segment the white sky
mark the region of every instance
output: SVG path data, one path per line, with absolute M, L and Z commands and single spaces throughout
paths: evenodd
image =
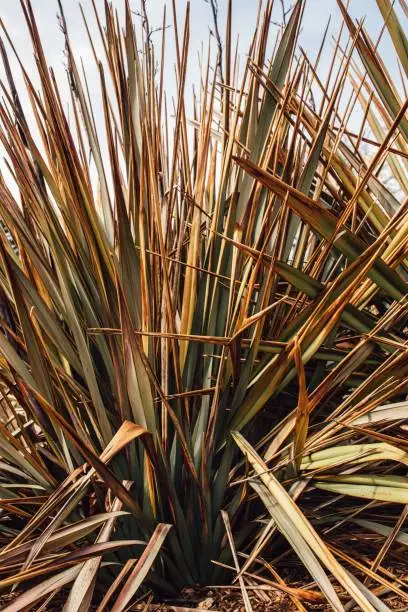
M 307 0 L 300 41 L 302 45 L 312 58 L 318 49 L 322 35 L 328 19 L 332 15 L 329 39 L 337 33 L 341 20 L 336 0 Z M 31 0 L 35 13 L 49 63 L 57 70 L 64 66 L 63 39 L 57 23 L 57 0 Z M 31 50 L 19 0 L 0 0 L 0 14 L 26 66 L 34 66 Z M 197 68 L 197 53 L 202 43 L 207 44 L 209 29 L 212 24 L 211 6 L 203 0 L 191 0 L 191 43 L 189 61 L 189 76 L 191 81 Z M 86 66 L 94 67 L 77 0 L 62 0 L 69 28 L 72 45 L 77 55 L 82 57 Z M 239 35 L 241 55 L 245 55 L 248 48 L 257 12 L 258 0 L 233 0 L 233 33 Z M 365 17 L 365 24 L 372 38 L 376 39 L 383 23 L 375 0 L 350 0 L 350 11 L 355 18 Z M 161 26 L 164 0 L 147 0 L 151 27 Z M 167 65 L 167 81 L 173 81 L 174 48 L 172 42 L 173 29 L 169 28 L 166 33 L 167 41 L 166 61 Z M 387 66 L 393 74 L 396 67 L 394 51 L 388 39 L 385 37 L 380 49 Z M 81 0 L 85 13 L 88 17 L 92 32 L 97 36 L 92 10 L 91 0 Z M 221 31 L 224 24 L 227 0 L 219 0 Z M 175 0 L 180 20 L 182 21 L 186 4 L 185 0 Z M 275 0 L 274 19 L 280 20 L 280 2 Z M 113 4 L 122 15 L 124 0 L 113 0 Z M 324 72 L 330 54 L 327 46 L 326 58 L 322 58 L 321 68 Z M 140 8 L 139 0 L 130 0 L 132 9 L 136 10 Z M 167 1 L 168 24 L 171 21 L 171 0 Z M 92 69 L 88 76 L 97 83 L 97 73 Z M 103 12 L 104 0 L 95 0 L 97 7 Z M 158 32 L 154 37 L 158 42 L 161 36 Z M 290 6 L 290 0 L 286 0 L 286 5 Z
M 327 70 L 333 46 L 332 39 L 337 33 L 341 23 L 340 15 L 336 0 L 307 0 L 300 40 L 302 46 L 314 61 L 328 18 L 332 16 L 326 49 L 321 62 L 320 73 L 324 75 Z M 68 92 L 65 75 L 64 41 L 57 20 L 57 0 L 31 0 L 49 64 L 53 66 L 60 83 L 62 96 L 68 101 Z M 92 56 L 77 0 L 62 0 L 72 45 L 77 59 L 80 55 L 84 63 L 91 92 L 95 92 L 95 98 L 99 99 L 99 77 Z M 187 103 L 191 97 L 192 84 L 198 77 L 198 63 L 197 54 L 203 43 L 206 49 L 212 20 L 210 5 L 203 0 L 191 0 L 191 39 L 186 89 Z M 38 83 L 32 51 L 19 0 L 0 0 L 0 14 L 34 83 Z M 258 0 L 233 0 L 233 23 L 234 45 L 238 33 L 242 66 L 250 41 L 257 12 Z M 383 23 L 375 0 L 350 0 L 350 13 L 357 18 L 365 17 L 365 26 L 375 41 Z M 171 26 L 166 32 L 166 56 L 165 87 L 169 97 L 175 92 L 173 31 Z M 389 39 L 385 35 L 380 47 L 383 60 L 396 81 L 400 83 L 395 53 Z M 151 27 L 159 27 L 162 22 L 164 0 L 147 0 Z M 92 10 L 91 0 L 81 0 L 90 27 L 96 41 L 98 36 Z M 176 0 L 179 19 L 179 35 L 181 38 L 184 13 L 186 4 L 185 0 Z M 225 23 L 227 0 L 219 0 L 221 34 Z M 12 70 L 20 92 L 23 87 L 23 80 L 17 68 Z M 275 0 L 273 19 L 280 21 L 280 2 Z M 124 0 L 113 0 L 113 5 L 123 14 Z M 171 0 L 167 0 L 167 20 L 171 23 Z M 140 0 L 129 0 L 134 11 L 140 8 Z M 95 0 L 97 6 L 103 15 L 104 0 Z M 159 44 L 161 34 L 156 32 L 153 39 Z M 4 78 L 4 68 L 0 65 L 0 78 Z M 399 16 L 403 14 L 397 0 Z M 275 36 L 273 30 L 270 37 L 273 42 Z M 135 15 L 136 22 L 141 20 Z
M 340 23 L 340 15 L 336 0 L 307 0 L 303 23 L 301 42 L 304 47 L 312 53 L 318 46 L 328 18 L 332 16 L 330 33 L 336 34 Z M 63 60 L 63 40 L 56 21 L 57 5 L 56 0 L 31 0 L 50 63 L 56 68 Z M 24 60 L 30 63 L 31 53 L 19 0 L 0 0 L 0 16 L 4 21 Z M 202 41 L 207 42 L 209 28 L 212 24 L 211 6 L 203 0 L 191 0 L 191 42 L 190 67 L 194 68 L 196 57 L 195 51 L 199 48 Z M 239 34 L 241 51 L 245 53 L 253 30 L 258 4 L 257 0 L 233 0 L 233 31 Z M 89 49 L 80 13 L 78 0 L 62 0 L 74 48 L 86 59 L 89 55 Z M 366 27 L 374 39 L 382 26 L 382 19 L 377 7 L 376 0 L 350 0 L 350 13 L 357 18 L 365 17 Z M 164 0 L 147 0 L 151 26 L 161 26 Z M 85 13 L 91 17 L 91 25 L 93 25 L 91 0 L 81 0 Z M 224 22 L 227 0 L 219 0 L 221 26 Z M 185 0 L 175 0 L 180 19 L 182 18 L 186 4 Z M 124 0 L 113 0 L 112 4 L 122 14 Z M 280 16 L 280 2 L 275 0 L 274 16 L 277 21 Z M 390 46 L 386 41 L 382 46 L 386 59 L 390 50 Z M 131 6 L 135 11 L 140 7 L 139 0 L 130 0 Z M 171 0 L 167 1 L 168 20 L 171 19 Z M 97 7 L 103 11 L 104 0 L 95 0 Z M 168 39 L 172 39 L 172 32 L 168 30 Z M 290 6 L 290 1 L 286 0 L 286 5 Z M 395 8 L 399 8 L 397 0 Z

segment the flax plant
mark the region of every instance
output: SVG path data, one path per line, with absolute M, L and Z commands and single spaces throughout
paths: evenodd
M 20 592 L 4 609 L 10 612 L 29 608 L 65 592 L 64 611 L 126 610 L 147 587 L 162 596 L 174 595 L 186 586 L 239 582 L 246 611 L 282 590 L 299 611 L 311 602 L 334 609 L 388 610 L 387 596 L 407 600 L 407 582 L 394 568 L 403 564 L 408 538 L 404 528 L 408 498 L 408 402 L 407 288 L 408 254 L 408 124 L 407 107 L 408 45 L 399 11 L 390 0 L 369 0 L 379 7 L 383 21 L 381 35 L 391 38 L 403 86 L 394 82 L 364 24 L 354 22 L 342 0 L 337 0 L 344 22 L 333 44 L 324 32 L 317 58 L 311 59 L 298 43 L 306 0 L 297 0 L 279 32 L 271 23 L 273 1 L 261 5 L 250 48 L 239 63 L 234 41 L 232 0 L 225 0 L 227 17 L 221 53 L 202 62 L 198 90 L 189 116 L 190 11 L 180 18 L 173 1 L 154 47 L 146 15 L 142 32 L 127 0 L 123 24 L 111 4 L 93 1 L 93 11 L 83 15 L 100 89 L 90 92 L 59 2 L 60 24 L 64 36 L 70 100 L 63 99 L 54 71 L 48 64 L 30 0 L 20 1 L 36 64 L 38 81 L 24 68 L 5 23 L 1 23 L 1 53 L 5 74 L 0 105 L 0 136 L 7 167 L 0 179 L 0 588 Z M 165 54 L 167 36 L 174 36 L 177 91 L 172 114 L 166 92 Z M 287 560 L 296 566 L 304 586 L 284 571 Z M 329 75 L 321 69 L 321 57 L 331 52 Z M 25 91 L 18 90 L 15 70 L 22 72 Z M 399 188 L 391 191 L 384 168 Z

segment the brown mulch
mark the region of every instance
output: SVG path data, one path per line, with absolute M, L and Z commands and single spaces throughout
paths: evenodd
M 165 603 L 152 603 L 148 597 L 131 608 L 134 612 L 187 612 L 191 610 L 197 612 L 245 612 L 241 591 L 225 587 L 220 589 L 196 589 L 198 590 L 188 589 L 181 594 L 179 599 Z M 296 609 L 290 602 L 289 598 L 283 594 L 276 593 L 268 596 L 269 601 L 262 601 L 250 593 L 251 604 L 254 612 L 262 612 L 291 611 Z M 39 604 L 31 608 L 29 612 L 35 612 L 41 608 L 41 612 L 59 612 L 63 609 L 65 597 L 56 597 L 44 608 Z M 0 611 L 14 599 L 18 593 L 0 595 Z
M 129 610 L 141 612 L 245 612 L 245 608 L 240 588 L 221 587 L 219 588 L 186 589 L 177 600 L 168 601 L 164 603 L 157 603 L 151 597 L 145 596 Z M 297 609 L 288 595 L 276 591 L 270 592 L 249 590 L 248 592 L 253 612 L 291 612 Z M 41 612 L 60 612 L 63 608 L 67 595 L 61 592 L 47 605 L 43 607 L 44 602 L 31 608 L 29 612 L 35 612 L 41 609 Z M 392 610 L 408 610 L 408 602 L 391 595 L 383 601 Z M 323 601 L 313 604 L 303 601 L 302 602 L 306 609 L 312 611 L 330 611 L 331 607 L 326 605 Z M 18 593 L 11 594 L 0 595 L 0 611 L 13 601 Z M 89 612 L 97 608 L 92 607 Z
M 148 602 L 137 604 L 133 609 L 141 612 L 142 610 L 158 612 L 185 612 L 192 610 L 206 612 L 245 612 L 245 608 L 240 589 L 233 589 L 225 587 L 210 589 L 186 589 L 183 593 L 181 598 L 177 601 L 159 604 L 148 604 Z M 295 609 L 286 595 L 276 592 L 273 595 L 259 592 L 258 596 L 253 595 L 254 592 L 249 591 L 249 596 L 254 612 L 274 612 L 279 610 L 286 611 L 296 610 Z
M 240 590 L 223 587 L 221 589 L 194 591 L 187 592 L 184 599 L 173 603 L 152 604 L 146 600 L 142 603 L 136 604 L 131 610 L 142 612 L 188 612 L 192 611 L 199 612 L 245 612 L 245 608 Z M 262 601 L 259 597 L 249 590 L 248 592 L 253 612 L 290 612 L 298 610 L 288 595 L 276 591 L 265 593 L 267 601 Z M 408 611 L 408 600 L 404 601 L 392 594 L 387 598 L 382 599 L 391 610 Z M 312 604 L 302 600 L 305 609 L 311 612 L 331 612 L 332 608 L 323 601 Z

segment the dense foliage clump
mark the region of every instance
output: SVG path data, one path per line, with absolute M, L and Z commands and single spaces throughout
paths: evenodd
M 403 560 L 408 537 L 403 529 L 408 501 L 407 394 L 408 387 L 407 316 L 408 227 L 408 106 L 363 25 L 355 24 L 340 1 L 345 27 L 335 42 L 329 75 L 321 74 L 319 62 L 329 45 L 324 36 L 317 60 L 312 62 L 297 44 L 305 2 L 296 1 L 273 45 L 269 45 L 272 3 L 267 0 L 240 70 L 232 41 L 232 3 L 227 1 L 228 15 L 220 56 L 203 62 L 191 118 L 187 113 L 189 16 L 175 29 L 177 92 L 173 114 L 168 108 L 164 66 L 166 27 L 162 30 L 161 52 L 155 53 L 146 17 L 139 37 L 127 2 L 123 25 L 110 5 L 95 16 L 105 55 L 100 62 L 88 28 L 101 90 L 90 92 L 61 13 L 71 100 L 62 100 L 53 71 L 48 67 L 30 1 L 21 0 L 37 64 L 40 90 L 21 64 L 26 90 L 18 91 L 10 57 L 16 51 L 4 27 L 1 51 L 6 77 L 0 109 L 0 136 L 8 167 L 0 181 L 0 376 L 2 389 L 0 435 L 0 587 L 22 592 L 5 610 L 24 610 L 68 588 L 64 610 L 125 610 L 146 587 L 168 596 L 188 585 L 239 582 L 246 611 L 278 588 L 302 611 L 309 601 L 341 611 L 352 601 L 363 610 L 388 610 L 384 594 L 406 598 Z M 404 83 L 408 72 L 408 42 L 391 0 L 376 0 L 385 22 L 381 35 L 391 36 Z M 312 581 L 294 589 L 286 567 L 303 564 Z M 361 128 L 353 131 L 349 123 L 358 107 L 363 109 Z M 94 118 L 97 111 L 104 116 L 104 130 Z

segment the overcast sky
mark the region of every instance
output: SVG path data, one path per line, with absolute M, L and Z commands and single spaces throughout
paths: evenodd
M 321 63 L 321 71 L 323 75 L 329 63 L 333 44 L 332 39 L 337 33 L 341 24 L 341 19 L 336 0 L 307 0 L 300 40 L 300 44 L 314 60 L 325 28 L 330 15 L 331 19 L 328 41 Z M 64 41 L 57 20 L 57 0 L 31 0 L 49 64 L 54 68 L 61 84 L 65 81 Z M 72 46 L 77 57 L 81 56 L 84 63 L 91 90 L 99 94 L 99 77 L 91 53 L 80 11 L 78 0 L 63 0 Z M 198 76 L 198 65 L 197 54 L 202 44 L 207 45 L 209 36 L 209 29 L 212 25 L 212 17 L 210 5 L 203 0 L 191 0 L 191 40 L 188 69 L 186 95 L 191 97 L 191 85 Z M 30 75 L 36 83 L 33 55 L 19 0 L 0 0 L 0 15 L 6 26 Z M 243 63 L 255 22 L 258 0 L 233 0 L 233 25 L 234 39 L 239 34 L 239 47 Z M 365 25 L 371 36 L 375 41 L 384 22 L 378 10 L 376 0 L 350 0 L 350 13 L 357 18 L 365 17 Z M 166 32 L 166 90 L 170 96 L 175 92 L 174 79 L 174 55 L 173 34 L 171 26 Z M 388 37 L 384 36 L 380 48 L 383 60 L 395 79 L 399 81 L 399 76 L 395 53 Z M 151 27 L 159 27 L 162 22 L 164 0 L 147 0 Z M 89 25 L 96 41 L 98 36 L 93 15 L 91 0 L 81 0 L 85 13 L 89 18 Z M 226 0 L 219 0 L 221 33 L 225 24 Z M 186 4 L 185 0 L 175 0 L 180 22 L 182 22 Z M 275 0 L 273 18 L 280 21 L 280 1 Z M 124 0 L 113 0 L 113 4 L 122 16 Z M 131 8 L 136 11 L 140 8 L 140 0 L 130 0 Z M 18 70 L 14 70 L 17 85 L 23 86 L 23 82 Z M 103 14 L 104 0 L 95 0 L 97 6 Z M 171 0 L 168 0 L 168 20 L 171 24 Z M 68 92 L 66 85 L 62 85 L 62 94 L 67 96 Z M 153 36 L 159 43 L 161 34 L 157 33 Z M 4 77 L 3 67 L 0 66 L 0 78 Z M 397 0 L 398 11 L 401 16 L 401 10 Z M 135 15 L 136 22 L 141 20 Z M 276 30 L 276 26 L 270 26 Z
M 331 14 L 331 33 L 338 31 L 340 16 L 336 0 L 307 0 L 303 23 L 301 42 L 306 49 L 312 51 L 316 49 L 328 19 Z M 44 41 L 50 63 L 56 66 L 63 61 L 62 51 L 63 43 L 57 24 L 57 0 L 31 0 Z M 26 28 L 23 23 L 19 0 L 0 0 L 0 13 L 25 61 L 30 62 L 31 52 L 27 40 Z M 254 0 L 233 0 L 233 31 L 239 34 L 241 50 L 245 52 L 248 47 L 256 16 L 258 1 Z M 192 51 L 199 48 L 201 41 L 207 42 L 209 27 L 212 23 L 211 6 L 204 0 L 191 0 L 191 31 Z M 85 59 L 88 55 L 89 50 L 80 13 L 78 0 L 62 0 L 74 46 Z M 374 39 L 378 33 L 383 22 L 377 7 L 376 0 L 350 0 L 350 13 L 357 18 L 365 18 L 366 27 Z M 146 0 L 152 26 L 161 26 L 164 0 Z M 227 0 L 219 0 L 220 14 L 220 23 L 224 22 Z M 184 12 L 186 4 L 185 0 L 175 0 L 180 19 Z M 92 17 L 91 0 L 81 0 L 85 13 Z M 280 2 L 275 0 L 274 16 L 277 21 L 280 17 Z M 124 0 L 113 0 L 113 5 L 122 13 Z M 137 11 L 140 5 L 139 0 L 130 0 L 132 9 Z M 97 6 L 103 10 L 104 0 L 95 0 Z M 190 60 L 191 68 L 194 68 L 195 54 L 191 53 Z M 382 48 L 386 54 L 389 50 L 389 46 L 385 40 Z M 168 17 L 171 18 L 170 12 L 171 2 L 168 0 Z M 167 37 L 171 40 L 171 31 Z M 290 2 L 286 1 L 286 5 L 290 6 Z M 396 4 L 399 10 L 398 0 Z
M 340 16 L 336 0 L 307 0 L 300 41 L 312 58 L 317 51 L 325 27 L 330 16 L 332 17 L 330 31 L 331 36 L 336 34 L 340 25 Z M 55 69 L 63 68 L 64 62 L 62 36 L 57 23 L 57 0 L 31 0 L 42 37 L 49 62 Z M 19 0 L 0 0 L 0 15 L 8 29 L 26 66 L 33 66 L 32 53 L 23 19 Z M 191 0 L 191 44 L 189 60 L 189 76 L 191 77 L 197 67 L 197 53 L 202 43 L 207 44 L 209 31 L 212 24 L 211 6 L 204 0 Z M 239 35 L 241 55 L 247 52 L 257 12 L 258 0 L 233 0 L 233 32 Z M 77 0 L 62 0 L 68 23 L 72 44 L 77 54 L 82 56 L 86 66 L 94 67 Z M 350 12 L 357 18 L 365 17 L 365 24 L 373 39 L 377 37 L 382 25 L 382 19 L 377 7 L 376 0 L 350 0 Z M 147 0 L 151 27 L 161 26 L 164 0 Z M 174 58 L 172 40 L 172 32 L 169 28 L 166 33 L 168 42 L 166 57 L 168 81 L 172 80 Z M 388 38 L 384 37 L 381 50 L 387 65 L 392 71 L 396 68 L 392 47 Z M 89 17 L 89 23 L 93 32 L 97 38 L 90 0 L 81 0 L 85 12 Z M 221 27 L 224 23 L 227 0 L 219 0 Z M 177 10 L 181 21 L 186 5 L 185 0 L 176 0 Z M 275 0 L 274 16 L 276 20 L 280 20 L 280 2 Z M 113 0 L 113 4 L 122 15 L 124 0 Z M 329 57 L 329 46 L 322 62 L 322 72 Z M 130 0 L 132 9 L 139 9 L 139 0 Z M 97 6 L 103 11 L 104 0 L 95 0 Z M 171 2 L 168 1 L 168 20 L 171 20 Z M 160 40 L 160 34 L 154 34 L 155 38 Z M 291 6 L 288 0 L 285 5 Z

